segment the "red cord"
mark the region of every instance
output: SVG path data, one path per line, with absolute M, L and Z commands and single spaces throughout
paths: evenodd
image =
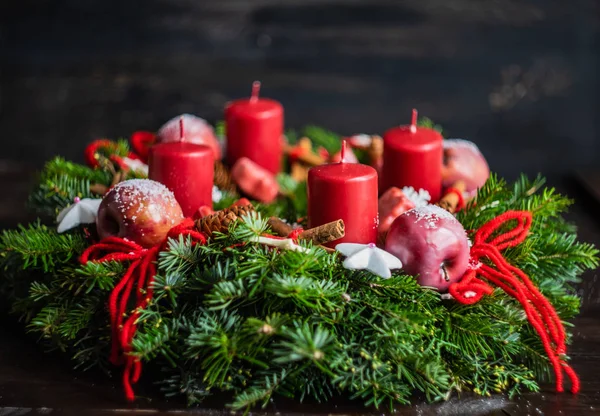
M 113 141 L 106 139 L 100 139 L 94 141 L 88 145 L 84 151 L 84 157 L 86 162 L 90 167 L 95 168 L 99 167 L 99 163 L 96 156 L 98 152 L 101 148 L 107 148 L 111 153 L 117 147 L 117 143 Z
M 563 369 L 571 381 L 571 392 L 578 393 L 580 389 L 580 382 L 576 373 L 561 356 L 566 353 L 566 334 L 562 323 L 555 309 L 523 271 L 507 262 L 499 251 L 517 245 L 525 241 L 532 222 L 532 213 L 525 211 L 509 211 L 489 221 L 476 232 L 471 250 L 471 261 L 479 266 L 469 270 L 460 282 L 450 286 L 449 293 L 461 304 L 474 304 L 484 296 L 492 293 L 492 287 L 477 277 L 479 275 L 500 288 L 520 302 L 530 323 L 539 336 L 554 371 L 557 392 L 563 392 Z M 517 220 L 516 225 L 508 231 L 498 234 L 501 228 L 510 222 Z M 485 263 L 478 263 L 483 259 L 488 261 Z
M 156 263 L 159 252 L 167 249 L 168 238 L 176 238 L 180 236 L 189 236 L 194 244 L 206 244 L 206 236 L 194 229 L 194 220 L 187 218 L 168 232 L 167 238 L 159 245 L 146 249 L 131 241 L 117 237 L 109 237 L 87 248 L 80 257 L 80 261 L 83 265 L 89 261 L 100 262 L 112 261 L 123 262 L 132 261 L 120 281 L 116 284 L 109 297 L 108 306 L 111 321 L 112 341 L 110 360 L 114 365 L 125 365 L 123 376 L 123 386 L 127 400 L 134 401 L 135 395 L 132 386 L 139 380 L 141 373 L 141 361 L 132 355 L 132 342 L 136 332 L 138 320 L 142 310 L 146 308 L 151 301 L 153 296 L 152 284 L 156 273 Z M 135 294 L 135 308 L 128 313 L 128 305 L 133 293 Z
M 289 233 L 287 238 L 288 238 L 292 239 L 296 244 L 298 241 L 299 235 L 304 231 L 303 228 L 300 227 L 293 230 Z

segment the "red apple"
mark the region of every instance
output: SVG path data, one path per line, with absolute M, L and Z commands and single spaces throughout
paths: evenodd
M 193 115 L 187 114 L 183 114 L 172 119 L 165 123 L 159 130 L 156 138 L 157 142 L 169 142 L 180 141 L 182 136 L 181 127 L 181 121 L 183 118 L 183 141 L 208 146 L 213 150 L 215 160 L 221 160 L 222 154 L 220 144 L 214 133 L 214 129 L 203 119 Z
M 131 240 L 147 248 L 161 243 L 166 237 L 169 230 L 180 223 L 184 218 L 181 208 L 171 191 L 161 183 L 147 179 L 133 179 L 119 183 L 106 193 L 99 207 L 97 221 L 97 230 L 100 238 L 115 236 Z
M 428 205 L 410 210 L 397 217 L 391 226 L 386 238 L 385 250 L 398 257 L 401 261 L 405 272 L 416 277 L 420 285 L 434 288 L 440 291 L 446 291 L 452 283 L 460 281 L 467 269 L 469 260 L 469 245 L 465 230 L 452 214 L 435 205 Z
M 443 187 L 449 187 L 460 180 L 464 181 L 466 186 L 466 193 L 472 195 L 479 188 L 483 186 L 489 177 L 490 173 L 488 164 L 484 157 L 476 145 L 469 141 L 461 139 L 449 139 L 444 141 L 444 165 L 442 170 L 443 182 Z
M 279 192 L 279 186 L 274 175 L 269 171 L 265 169 L 248 158 L 242 157 L 236 161 L 231 170 L 231 177 L 241 191 L 250 197 L 261 202 L 269 203 L 275 200 Z

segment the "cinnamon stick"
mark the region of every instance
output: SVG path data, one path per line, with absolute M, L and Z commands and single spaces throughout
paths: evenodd
M 313 241 L 314 244 L 321 245 L 340 239 L 345 235 L 345 226 L 343 220 L 340 219 L 320 226 L 305 230 L 299 234 L 298 238 L 302 240 L 308 240 Z
M 371 164 L 376 164 L 383 156 L 383 139 L 379 136 L 372 136 L 372 140 L 370 145 L 367 150 L 368 150 L 369 160 Z
M 105 185 L 99 183 L 95 183 L 90 185 L 90 191 L 98 195 L 103 195 L 107 192 L 109 188 Z
M 453 192 L 449 192 L 440 199 L 436 205 L 446 210 L 452 214 L 456 212 L 460 199 L 459 195 Z M 452 184 L 451 188 L 455 189 L 462 194 L 466 191 L 466 185 L 464 181 L 460 180 Z
M 286 237 L 293 231 L 293 227 L 287 223 L 276 217 L 271 217 L 267 222 L 271 229 L 275 234 L 279 236 Z
M 310 240 L 316 245 L 322 245 L 341 238 L 345 235 L 345 226 L 343 220 L 338 220 L 323 225 L 302 231 L 298 236 L 298 240 Z M 268 223 L 274 233 L 279 236 L 286 237 L 293 231 L 293 227 L 276 217 L 271 217 L 268 221 Z
M 119 171 L 118 171 L 114 174 L 111 182 L 111 186 L 113 186 L 125 180 L 127 173 L 121 170 Z

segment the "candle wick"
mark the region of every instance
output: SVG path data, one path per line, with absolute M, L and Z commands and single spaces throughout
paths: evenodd
M 184 141 L 184 118 L 185 117 L 181 116 L 179 121 L 180 135 L 180 141 Z
M 344 140 L 342 141 L 342 145 L 340 157 L 340 163 L 345 163 L 346 161 L 346 150 L 347 142 L 348 141 Z
M 252 91 L 251 95 L 250 102 L 255 103 L 258 101 L 260 91 L 261 83 L 260 81 L 254 81 L 252 85 Z
M 417 129 L 417 119 L 418 113 L 416 109 L 413 109 L 412 112 L 412 118 L 411 123 L 410 130 L 412 133 L 416 133 Z

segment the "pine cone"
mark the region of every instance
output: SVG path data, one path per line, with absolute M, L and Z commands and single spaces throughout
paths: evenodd
M 246 205 L 244 206 L 234 206 L 222 210 L 210 215 L 197 220 L 196 224 L 196 228 L 200 231 L 211 237 L 214 232 L 226 233 L 228 231 L 230 224 L 238 220 L 241 220 L 241 217 L 254 211 L 254 207 L 251 205 Z
M 227 167 L 220 161 L 215 161 L 214 168 L 214 183 L 220 190 L 228 192 L 233 194 L 237 194 L 237 188 L 235 184 L 232 180 L 231 175 Z

